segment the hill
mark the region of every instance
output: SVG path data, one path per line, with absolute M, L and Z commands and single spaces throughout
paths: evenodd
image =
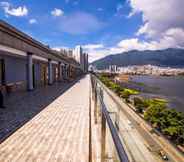
M 93 65 L 97 67 L 97 69 L 104 69 L 109 67 L 109 65 L 125 66 L 132 65 L 144 65 L 149 64 L 159 66 L 181 67 L 184 67 L 184 49 L 180 49 L 168 48 L 170 49 L 161 50 L 157 50 L 153 51 L 149 50 L 143 51 L 134 50 L 117 54 L 110 55 L 95 61 L 91 63 Z

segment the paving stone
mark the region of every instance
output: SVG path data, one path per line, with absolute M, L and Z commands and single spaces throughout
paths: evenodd
M 21 107 L 12 106 L 8 109 L 13 111 L 8 118 L 4 124 L 0 126 L 0 129 L 4 129 L 13 124 L 18 125 L 24 119 L 30 118 L 30 120 L 19 129 L 0 144 L 0 162 L 53 162 L 57 161 L 66 162 L 68 161 L 73 162 L 88 162 L 89 142 L 89 76 L 85 76 L 64 93 L 63 94 L 63 89 L 58 86 L 51 86 L 47 89 L 37 90 L 27 94 L 26 93 L 20 97 L 16 99 L 12 99 L 8 104 L 16 102 L 20 102 Z M 19 113 L 13 118 L 12 116 L 13 112 Z M 8 123 L 8 119 L 12 119 L 12 122 Z M 30 108 L 33 111 L 25 111 Z M 24 104 L 22 103 L 24 100 Z M 1 131 L 0 134 L 1 137 Z

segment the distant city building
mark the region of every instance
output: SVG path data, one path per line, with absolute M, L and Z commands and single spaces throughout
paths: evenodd
M 85 72 L 89 71 L 88 70 L 88 54 L 83 52 L 83 50 L 81 46 L 79 45 L 78 47 L 77 45 L 73 51 L 73 56 L 76 61 L 80 64 L 81 69 Z
M 80 68 L 84 71 L 82 72 L 87 72 L 88 70 L 88 54 L 83 52 L 83 50 L 81 46 L 79 45 L 77 46 L 73 49 L 60 49 L 59 51 L 57 50 L 60 54 L 70 58 L 73 58 L 79 65 L 80 63 Z
M 82 62 L 82 58 L 83 50 L 81 46 L 79 45 L 75 47 L 74 52 L 74 57 L 77 62 L 80 63 Z
M 109 68 L 109 72 L 114 73 L 118 72 L 117 71 L 117 66 L 115 65 L 110 65 Z
M 88 70 L 88 54 L 86 52 L 83 57 L 84 57 L 84 71 L 87 72 Z
M 134 65 L 135 66 L 119 67 L 118 69 L 119 73 L 131 74 L 142 75 L 183 75 L 184 73 L 184 68 L 178 68 L 164 67 L 149 65 L 144 65 L 140 66 Z
M 73 50 L 71 49 L 68 50 L 68 55 L 66 56 L 73 58 L 74 57 L 73 54 Z

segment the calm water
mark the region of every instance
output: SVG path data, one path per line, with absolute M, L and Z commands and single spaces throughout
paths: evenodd
M 184 77 L 182 76 L 174 76 L 170 77 L 160 76 L 131 76 L 131 80 L 134 82 L 140 83 L 144 83 L 144 86 L 140 84 L 140 87 L 142 87 L 142 92 L 144 92 L 143 95 L 159 97 L 166 98 L 169 102 L 169 107 L 177 109 L 179 111 L 180 111 L 184 112 Z

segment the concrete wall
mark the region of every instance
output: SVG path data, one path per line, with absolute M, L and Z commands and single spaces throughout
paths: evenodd
M 34 70 L 35 74 L 34 73 L 35 76 L 35 86 L 40 86 L 41 84 L 41 63 L 39 62 L 34 62 L 34 68 L 35 72 Z
M 27 68 L 26 67 L 26 60 L 24 59 L 14 57 L 4 56 L 0 56 L 0 59 L 4 59 L 5 61 L 5 80 L 6 84 L 17 82 L 26 82 L 27 78 L 26 73 Z
M 53 64 L 52 65 L 52 72 L 53 82 L 54 84 L 57 80 L 56 79 L 56 71 L 57 65 Z

